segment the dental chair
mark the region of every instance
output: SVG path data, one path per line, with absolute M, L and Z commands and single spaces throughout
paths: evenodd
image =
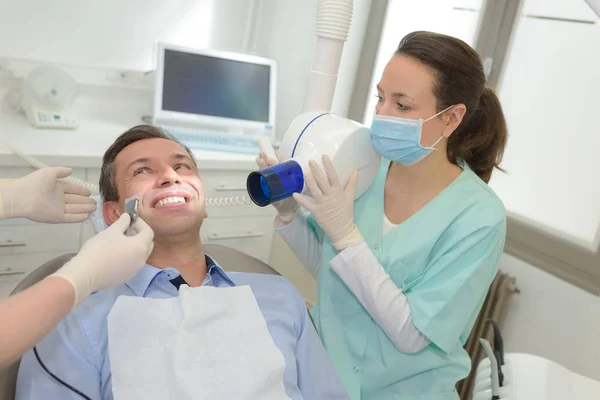
M 600 399 L 600 381 L 578 374 L 551 360 L 531 354 L 519 353 L 508 353 L 505 357 L 505 363 L 502 367 L 504 378 L 503 386 L 497 389 L 498 395 L 495 400 L 595 400 Z M 490 358 L 485 358 L 478 364 L 473 396 L 473 400 L 493 400 L 492 393 L 492 380 L 491 375 L 492 371 Z
M 222 266 L 224 270 L 232 272 L 242 272 L 257 273 L 279 275 L 279 273 L 262 261 L 237 250 L 220 245 L 212 244 L 206 244 L 204 247 L 205 252 L 216 260 Z M 22 291 L 55 272 L 75 255 L 75 253 L 63 255 L 47 262 L 33 271 L 12 291 L 11 295 Z M 20 362 L 20 358 L 0 373 L 0 400 L 14 400 L 16 387 L 16 383 Z

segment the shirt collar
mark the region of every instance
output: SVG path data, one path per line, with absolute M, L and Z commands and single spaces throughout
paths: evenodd
M 212 257 L 205 253 L 205 256 L 208 272 L 207 276 L 213 279 L 217 277 L 222 279 L 230 286 L 236 286 L 235 284 L 228 275 L 225 271 Z
M 130 280 L 125 285 L 127 286 L 134 292 L 136 296 L 143 297 L 146 291 L 156 276 L 162 273 L 167 274 L 169 280 L 173 279 L 179 275 L 179 272 L 174 268 L 170 267 L 163 269 L 157 268 L 149 264 L 145 264 L 139 272 Z M 205 255 L 207 267 L 207 281 L 220 279 L 230 286 L 235 286 L 235 284 L 230 278 L 224 270 L 213 258 L 206 254 Z

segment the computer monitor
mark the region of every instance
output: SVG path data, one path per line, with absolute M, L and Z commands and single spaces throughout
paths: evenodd
M 192 49 L 160 42 L 157 46 L 157 63 L 155 77 L 155 92 L 153 114 L 153 123 L 157 125 L 171 125 L 205 129 L 217 132 L 273 136 L 275 123 L 276 83 L 276 61 L 255 56 L 215 50 Z

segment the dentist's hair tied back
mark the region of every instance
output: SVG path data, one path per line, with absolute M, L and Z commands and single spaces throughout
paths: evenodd
M 448 138 L 447 149 L 448 160 L 456 164 L 462 159 L 486 184 L 490 180 L 493 170 L 500 167 L 507 139 L 507 127 L 502 107 L 493 89 L 485 86 L 486 78 L 481 60 L 477 52 L 465 42 L 454 37 L 431 32 L 419 31 L 405 35 L 394 54 L 408 56 L 417 60 L 432 70 L 436 81 L 434 85 L 433 92 L 437 100 L 437 109 L 440 111 L 452 105 L 465 104 L 466 112 L 459 126 Z

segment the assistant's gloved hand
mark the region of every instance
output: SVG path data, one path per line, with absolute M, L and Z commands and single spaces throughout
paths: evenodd
M 74 257 L 53 275 L 62 277 L 71 283 L 75 289 L 75 307 L 93 292 L 122 284 L 131 279 L 145 264 L 147 259 L 152 251 L 154 234 L 153 230 L 140 218 L 132 225 L 132 229 L 128 230 L 131 219 L 128 213 L 123 213 L 119 219 L 105 230 L 85 242 L 78 254 Z M 132 236 L 126 236 L 126 232 L 131 233 Z
M 300 205 L 311 212 L 316 221 L 330 239 L 335 248 L 340 251 L 350 246 L 360 243 L 363 239 L 354 222 L 354 200 L 358 176 L 358 172 L 353 172 L 345 186 L 341 185 L 330 158 L 325 155 L 322 159 L 325 174 L 314 160 L 308 161 L 313 176 L 305 176 L 305 182 L 315 200 L 311 200 L 305 196 L 297 193 L 293 195 Z
M 291 222 L 294 218 L 299 207 L 298 202 L 292 197 L 272 203 L 272 205 L 277 209 L 279 217 L 282 221 L 287 222 Z M 256 162 L 257 166 L 261 169 L 273 166 L 279 164 L 278 160 L 273 159 L 268 157 L 264 152 L 260 152 L 259 156 L 256 158 Z
M 96 208 L 96 201 L 88 196 L 92 195 L 89 190 L 81 186 L 59 181 L 58 179 L 68 177 L 72 172 L 71 168 L 59 167 L 48 167 L 36 171 L 18 179 L 6 179 L 0 180 L 0 219 L 17 218 L 22 217 L 36 222 L 53 223 L 72 223 L 85 221 Z

